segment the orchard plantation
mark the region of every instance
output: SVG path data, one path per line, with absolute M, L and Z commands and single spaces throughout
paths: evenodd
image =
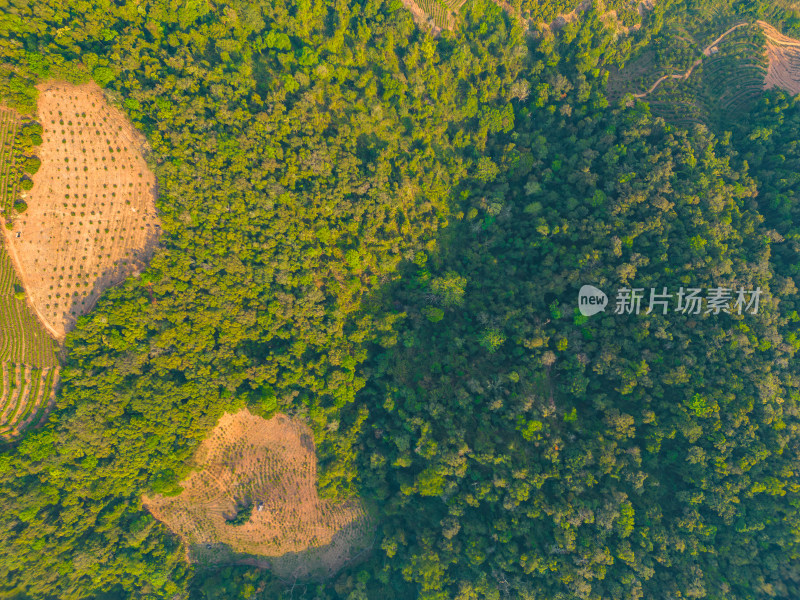
M 61 380 L 53 410 L 42 424 L 0 445 L 0 597 L 12 600 L 285 598 L 423 600 L 799 599 L 800 595 L 800 315 L 800 103 L 787 91 L 742 85 L 764 75 L 762 29 L 743 26 L 705 56 L 703 50 L 731 26 L 764 20 L 788 36 L 800 37 L 800 18 L 784 0 L 658 0 L 642 9 L 623 1 L 590 3 L 560 28 L 542 24 L 579 7 L 577 1 L 465 2 L 452 29 L 434 33 L 398 0 L 0 0 L 0 98 L 3 106 L 35 122 L 38 83 L 95 81 L 147 140 L 147 164 L 156 177 L 162 237 L 148 268 L 105 292 L 60 346 Z M 245 409 L 266 419 L 280 412 L 306 423 L 314 433 L 321 498 L 363 501 L 375 524 L 372 548 L 328 579 L 290 580 L 250 564 L 209 565 L 187 559 L 186 545 L 142 505 L 142 496 L 176 496 L 193 467 L 192 456 L 223 414 Z M 584 284 L 616 288 L 761 288 L 758 314 L 580 315 L 576 292 Z M 680 74 L 700 60 L 690 78 L 671 78 L 653 96 L 635 98 L 663 75 Z M 608 19 L 612 8 L 630 31 L 623 32 Z

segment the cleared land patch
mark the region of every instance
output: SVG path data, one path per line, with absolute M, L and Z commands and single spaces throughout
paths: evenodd
M 137 271 L 151 257 L 159 237 L 160 228 L 155 209 L 155 178 L 149 170 L 141 153 L 142 139 L 119 110 L 109 105 L 97 84 L 46 83 L 39 86 L 38 119 L 43 127 L 43 143 L 37 153 L 42 166 L 33 177 L 33 188 L 21 196 L 28 209 L 14 218 L 13 229 L 6 232 L 10 253 L 31 303 L 48 330 L 58 339 L 62 338 L 80 316 L 88 312 L 104 290 Z
M 419 26 L 430 28 L 433 35 L 438 35 L 442 29 L 452 30 L 456 25 L 458 17 L 458 12 L 467 0 L 401 0 L 405 8 L 410 11 L 413 17 Z
M 758 21 L 758 25 L 763 29 L 766 39 L 766 49 L 768 61 L 768 68 L 764 84 L 765 89 L 776 87 L 788 91 L 793 94 L 800 94 L 800 41 L 781 34 L 776 28 L 763 21 Z
M 330 576 L 370 545 L 371 520 L 358 500 L 339 502 L 319 499 L 316 488 L 317 469 L 313 435 L 307 426 L 284 415 L 277 415 L 267 420 L 244 410 L 234 414 L 225 414 L 206 440 L 199 447 L 194 461 L 198 468 L 181 483 L 183 490 L 178 496 L 142 498 L 146 508 L 186 542 L 192 559 L 205 563 L 238 563 L 262 566 L 289 580 Z

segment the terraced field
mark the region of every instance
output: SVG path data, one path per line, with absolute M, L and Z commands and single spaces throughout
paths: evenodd
M 800 40 L 794 39 L 782 34 L 775 28 L 763 21 L 757 22 L 764 32 L 767 42 L 767 54 L 769 66 L 764 85 L 766 89 L 777 87 L 788 91 L 794 95 L 800 93 Z
M 429 26 L 435 36 L 443 29 L 451 30 L 455 27 L 458 17 L 458 12 L 466 0 L 402 0 L 406 9 L 410 11 L 419 25 L 424 26 Z
M 8 109 L 0 108 L 0 208 L 4 213 L 10 209 L 17 192 L 18 178 L 15 167 L 14 156 L 14 141 L 19 125 L 19 118 L 15 112 Z
M 21 286 L 6 251 L 2 250 L 0 254 L 0 361 L 13 361 L 41 367 L 54 367 L 58 364 L 56 359 L 53 341 L 39 322 L 22 295 Z
M 459 10 L 466 0 L 418 0 L 419 5 L 425 13 L 432 17 L 437 25 L 444 29 L 451 29 L 455 26 Z
M 716 110 L 726 115 L 738 115 L 750 110 L 757 97 L 761 95 L 768 64 L 764 51 L 764 36 L 756 25 L 750 25 L 731 34 L 719 48 L 717 53 L 703 63 L 703 80 L 707 97 L 714 101 Z
M 736 30 L 718 44 L 711 47 L 711 52 L 694 71 L 686 81 L 675 80 L 648 98 L 653 112 L 671 122 L 681 125 L 696 123 L 708 124 L 723 119 L 735 119 L 747 113 L 763 89 L 763 84 L 767 69 L 767 60 L 763 52 L 763 38 L 755 26 L 747 26 Z
M 59 371 L 54 342 L 37 318 L 27 301 L 4 244 L 0 244 L 0 378 L 0 438 L 8 439 L 18 436 L 25 427 L 39 423 L 53 404 L 59 376 Z M 0 108 L 0 205 L 3 209 L 4 219 L 9 217 L 14 204 L 20 197 L 19 181 L 20 177 L 14 145 L 15 136 L 20 126 L 19 117 L 12 111 Z
M 2 397 L 0 397 L 0 436 L 7 439 L 17 437 L 26 427 L 39 424 L 46 416 L 54 402 L 59 373 L 59 367 L 49 367 L 39 368 L 17 362 L 7 361 L 2 363 L 0 374 L 2 378 Z
M 653 113 L 672 123 L 684 126 L 700 123 L 707 125 L 740 117 L 748 112 L 763 89 L 769 61 L 764 51 L 765 37 L 760 27 L 753 23 L 724 21 L 715 17 L 694 33 L 673 34 L 668 51 L 658 47 L 645 52 L 619 72 L 613 73 L 608 87 L 610 99 L 617 100 L 627 93 L 647 101 Z

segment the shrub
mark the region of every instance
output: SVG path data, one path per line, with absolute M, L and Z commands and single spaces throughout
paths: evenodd
M 29 123 L 23 126 L 22 133 L 22 138 L 21 140 L 23 145 L 41 145 L 43 141 L 41 137 L 43 133 L 43 128 L 41 124 L 33 122 L 34 123 Z
M 41 135 L 43 132 L 43 127 L 40 123 L 34 122 L 30 122 L 25 125 L 24 128 L 26 134 L 31 135 L 36 134 Z
M 227 521 L 228 525 L 239 526 L 243 525 L 249 521 L 253 511 L 254 506 L 251 502 L 249 505 L 245 507 L 238 511 L 236 516 L 232 519 Z
M 444 312 L 442 309 L 435 307 L 427 307 L 422 310 L 423 314 L 427 317 L 429 321 L 434 322 L 434 323 L 442 320 L 444 316 Z
M 498 349 L 505 341 L 506 337 L 499 329 L 493 328 L 489 328 L 483 332 L 479 339 L 479 344 L 492 353 Z
M 94 69 L 92 75 L 96 82 L 102 87 L 107 86 L 115 77 L 114 71 L 108 67 L 103 66 L 99 66 Z
M 38 172 L 41 165 L 41 161 L 38 157 L 34 156 L 26 160 L 23 166 L 23 170 L 27 173 L 32 175 Z

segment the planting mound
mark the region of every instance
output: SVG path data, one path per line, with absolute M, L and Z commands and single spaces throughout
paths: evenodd
M 312 433 L 304 424 L 282 415 L 266 420 L 245 410 L 234 414 L 225 414 L 210 435 L 199 447 L 194 460 L 198 468 L 181 485 L 184 489 L 178 496 L 143 498 L 146 508 L 186 542 L 192 559 L 205 563 L 243 563 L 265 567 L 286 578 L 311 578 L 330 575 L 363 551 L 369 543 L 370 520 L 358 500 L 336 502 L 319 499 L 316 487 L 316 458 Z
M 37 152 L 42 166 L 33 177 L 33 188 L 23 197 L 28 209 L 15 217 L 12 230 L 7 232 L 10 253 L 32 305 L 47 329 L 60 340 L 79 317 L 89 311 L 102 292 L 138 270 L 152 255 L 160 230 L 155 208 L 155 178 L 149 170 L 141 153 L 142 140 L 120 111 L 110 106 L 96 84 L 75 85 L 63 83 L 49 83 L 39 85 L 38 119 L 43 127 L 43 143 Z
M 776 87 L 788 91 L 793 94 L 800 94 L 800 41 L 788 37 L 780 33 L 774 27 L 763 21 L 758 22 L 766 37 L 766 48 L 769 65 L 764 84 L 765 89 Z

